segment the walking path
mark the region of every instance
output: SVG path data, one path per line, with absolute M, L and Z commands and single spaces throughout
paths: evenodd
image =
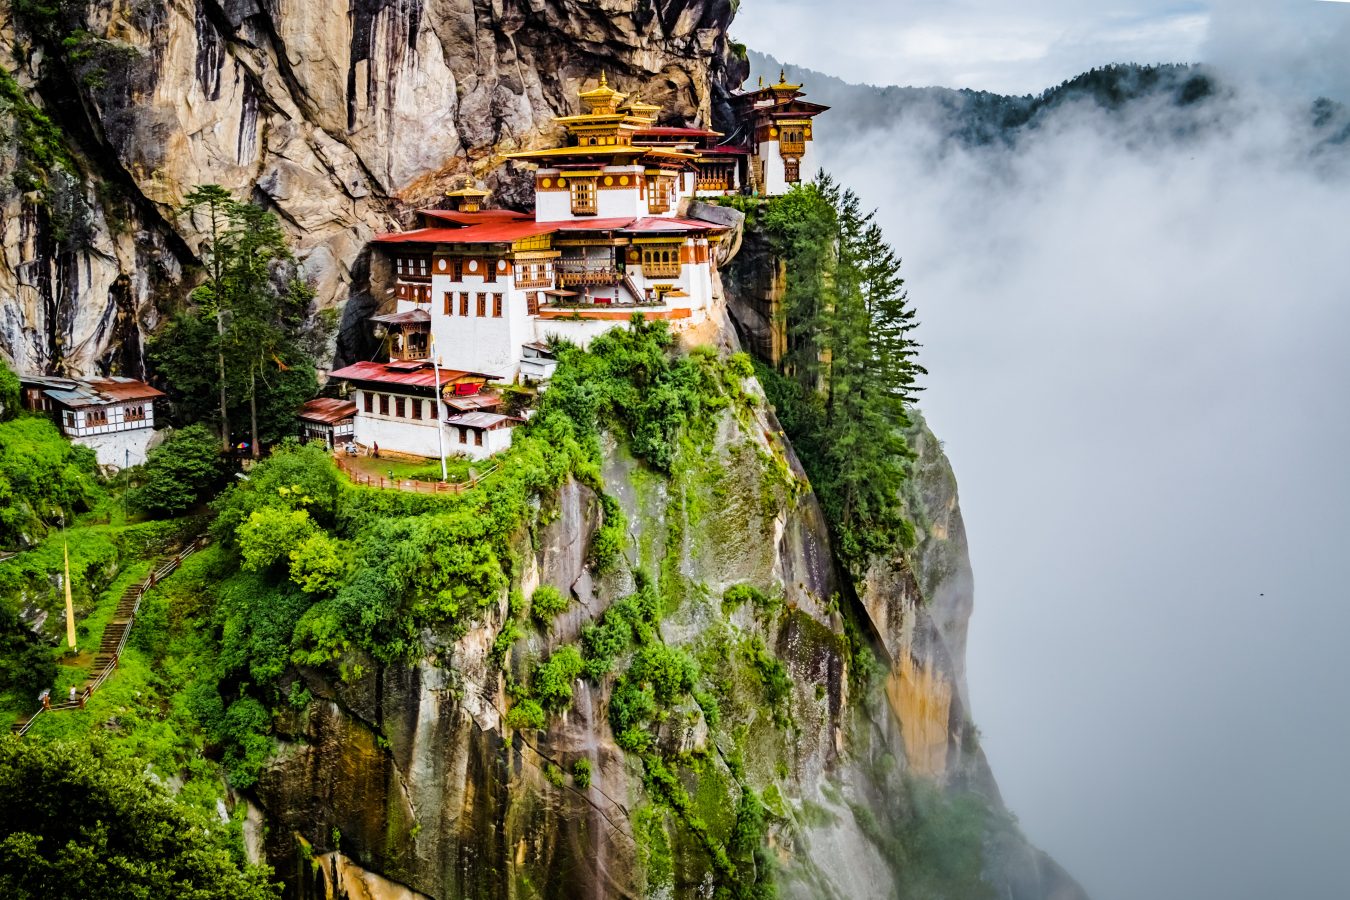
M 82 709 L 89 698 L 114 672 L 129 638 L 136 614 L 145 593 L 178 569 L 184 560 L 205 546 L 207 539 L 203 535 L 192 542 L 176 555 L 160 563 L 144 581 L 127 589 L 120 600 L 111 622 L 106 626 L 99 649 L 95 658 L 93 674 L 76 693 L 76 699 L 59 702 L 44 701 L 44 705 L 30 716 L 16 721 L 11 730 L 15 735 L 23 736 L 43 712 Z
M 424 481 L 410 478 L 391 478 L 362 471 L 350 460 L 341 455 L 335 455 L 334 460 L 337 466 L 353 484 L 373 488 L 399 490 L 406 492 L 431 494 L 444 493 L 458 494 L 466 491 L 475 486 L 496 469 L 495 464 L 467 481 L 457 482 Z

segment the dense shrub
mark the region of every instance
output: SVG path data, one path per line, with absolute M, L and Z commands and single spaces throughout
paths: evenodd
M 218 485 L 223 469 L 218 437 L 202 425 L 192 425 L 174 432 L 158 447 L 151 452 L 140 477 L 143 483 L 130 494 L 130 501 L 139 510 L 153 517 L 168 517 L 178 515 L 188 510 Z
M 0 546 L 13 546 L 25 540 L 36 541 L 61 514 L 70 521 L 74 513 L 88 508 L 99 495 L 96 458 L 92 449 L 70 443 L 46 418 L 22 416 L 13 420 L 0 423 Z
M 567 608 L 568 602 L 565 596 L 556 588 L 550 585 L 542 585 L 534 591 L 531 600 L 531 614 L 538 624 L 546 628 L 553 618 Z
M 0 847 L 4 848 L 0 877 L 0 894 L 18 900 L 59 897 L 188 897 L 203 900 L 269 900 L 280 896 L 279 887 L 268 882 L 269 870 L 246 864 L 229 839 L 230 831 L 205 813 L 178 802 L 148 778 L 137 764 L 119 761 L 100 744 L 48 743 L 4 737 L 0 739 Z

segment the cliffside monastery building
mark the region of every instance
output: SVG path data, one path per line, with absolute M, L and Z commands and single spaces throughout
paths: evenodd
M 480 459 L 509 447 L 515 419 L 506 415 L 491 382 L 545 382 L 556 366 L 547 345 L 556 336 L 583 346 L 636 314 L 668 321 L 676 331 L 706 322 L 712 310 L 717 249 L 730 228 L 685 213 L 692 199 L 741 193 L 784 194 L 807 170 L 813 117 L 827 108 L 802 101 L 800 85 L 781 83 L 734 95 L 741 121 L 732 138 L 704 129 L 655 126 L 660 109 L 612 89 L 602 74 L 598 88 L 580 94 L 582 113 L 557 119 L 568 134 L 564 146 L 509 154 L 507 158 L 535 165 L 535 214 L 481 208 L 488 193 L 467 186 L 448 195 L 457 208 L 421 210 L 421 228 L 376 237 L 375 252 L 391 268 L 395 309 L 370 319 L 389 342 L 388 360 L 356 363 L 331 374 L 350 383 L 355 407 L 352 438 L 357 445 L 427 457 L 458 453 Z

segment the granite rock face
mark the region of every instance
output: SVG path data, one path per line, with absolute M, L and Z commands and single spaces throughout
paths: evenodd
M 673 768 L 715 843 L 730 840 L 744 786 L 758 792 L 770 814 L 766 840 L 779 897 L 883 898 L 930 895 L 907 881 L 915 852 L 887 836 L 922 832 L 915 792 L 980 797 L 984 837 L 976 870 L 993 897 L 1082 900 L 1081 888 L 1023 838 L 1003 807 L 964 704 L 963 647 L 973 588 L 954 480 L 936 441 L 922 429 L 912 437 L 920 455 L 909 503 L 922 537 L 914 550 L 877 560 L 853 596 L 833 565 L 828 528 L 803 473 L 762 396 L 749 413 L 723 412 L 713 436 L 668 477 L 650 470 L 613 437 L 603 445 L 602 489 L 622 510 L 629 538 L 618 568 L 601 576 L 587 562 L 604 509 L 596 492 L 572 481 L 544 502 L 517 542 L 521 594 L 552 584 L 571 602 L 547 629 L 528 631 L 499 667 L 490 652 L 507 616 L 506 602 L 464 634 L 428 636 L 430 652 L 418 665 L 380 668 L 341 682 L 314 670 L 302 675 L 314 701 L 281 724 L 283 741 L 255 791 L 268 823 L 266 854 L 296 898 L 377 896 L 520 898 L 707 897 L 716 881 L 704 848 L 653 796 L 639 756 L 622 751 L 611 729 L 608 710 L 616 676 L 575 681 L 573 707 L 542 730 L 511 731 L 505 724 L 509 678 L 524 680 L 531 666 L 577 637 L 643 577 L 658 577 L 666 607 L 659 639 L 695 657 L 722 701 L 715 720 L 692 705 L 673 710 L 656 739 Z M 847 621 L 872 629 L 882 665 L 867 686 L 851 675 L 859 657 Z M 790 687 L 773 707 L 746 649 L 753 645 L 780 663 Z M 724 591 L 749 584 L 778 602 L 769 610 L 725 603 Z M 580 786 L 570 775 L 578 759 L 590 764 L 590 784 Z
M 505 206 L 530 203 L 527 181 L 499 155 L 556 141 L 552 117 L 577 112 L 577 93 L 603 70 L 612 84 L 662 106 L 670 123 L 716 122 L 724 112 L 726 90 L 749 71 L 725 37 L 734 9 L 729 0 L 170 0 L 97 0 L 59 5 L 67 12 L 55 21 L 0 20 L 0 65 L 13 73 L 21 92 L 59 131 L 76 174 L 39 193 L 13 187 L 13 158 L 0 165 L 0 214 L 5 246 L 0 261 L 0 351 L 24 371 L 143 374 L 142 341 L 184 297 L 201 234 L 174 211 L 195 184 L 216 183 L 264 203 L 282 218 L 322 307 L 338 306 L 363 288 L 364 249 L 372 234 L 395 227 L 468 174 L 489 185 Z M 30 117 L 0 99 L 0 121 L 18 135 Z

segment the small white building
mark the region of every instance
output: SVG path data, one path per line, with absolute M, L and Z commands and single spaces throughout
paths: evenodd
M 315 398 L 305 403 L 297 415 L 300 425 L 300 438 L 305 441 L 323 441 L 330 450 L 353 441 L 356 403 L 333 398 Z
M 461 454 L 478 460 L 511 446 L 510 429 L 519 421 L 500 413 L 501 396 L 487 387 L 490 375 L 435 367 L 430 360 L 394 360 L 388 363 L 361 362 L 334 372 L 332 377 L 350 382 L 354 406 L 353 441 L 368 452 L 387 452 L 431 458 Z
M 146 460 L 155 429 L 154 401 L 165 394 L 139 380 L 113 376 L 105 378 L 75 379 L 47 376 L 21 376 L 25 404 L 30 410 L 50 412 L 62 432 L 74 442 L 94 449 L 99 465 L 118 468 L 143 464 Z

